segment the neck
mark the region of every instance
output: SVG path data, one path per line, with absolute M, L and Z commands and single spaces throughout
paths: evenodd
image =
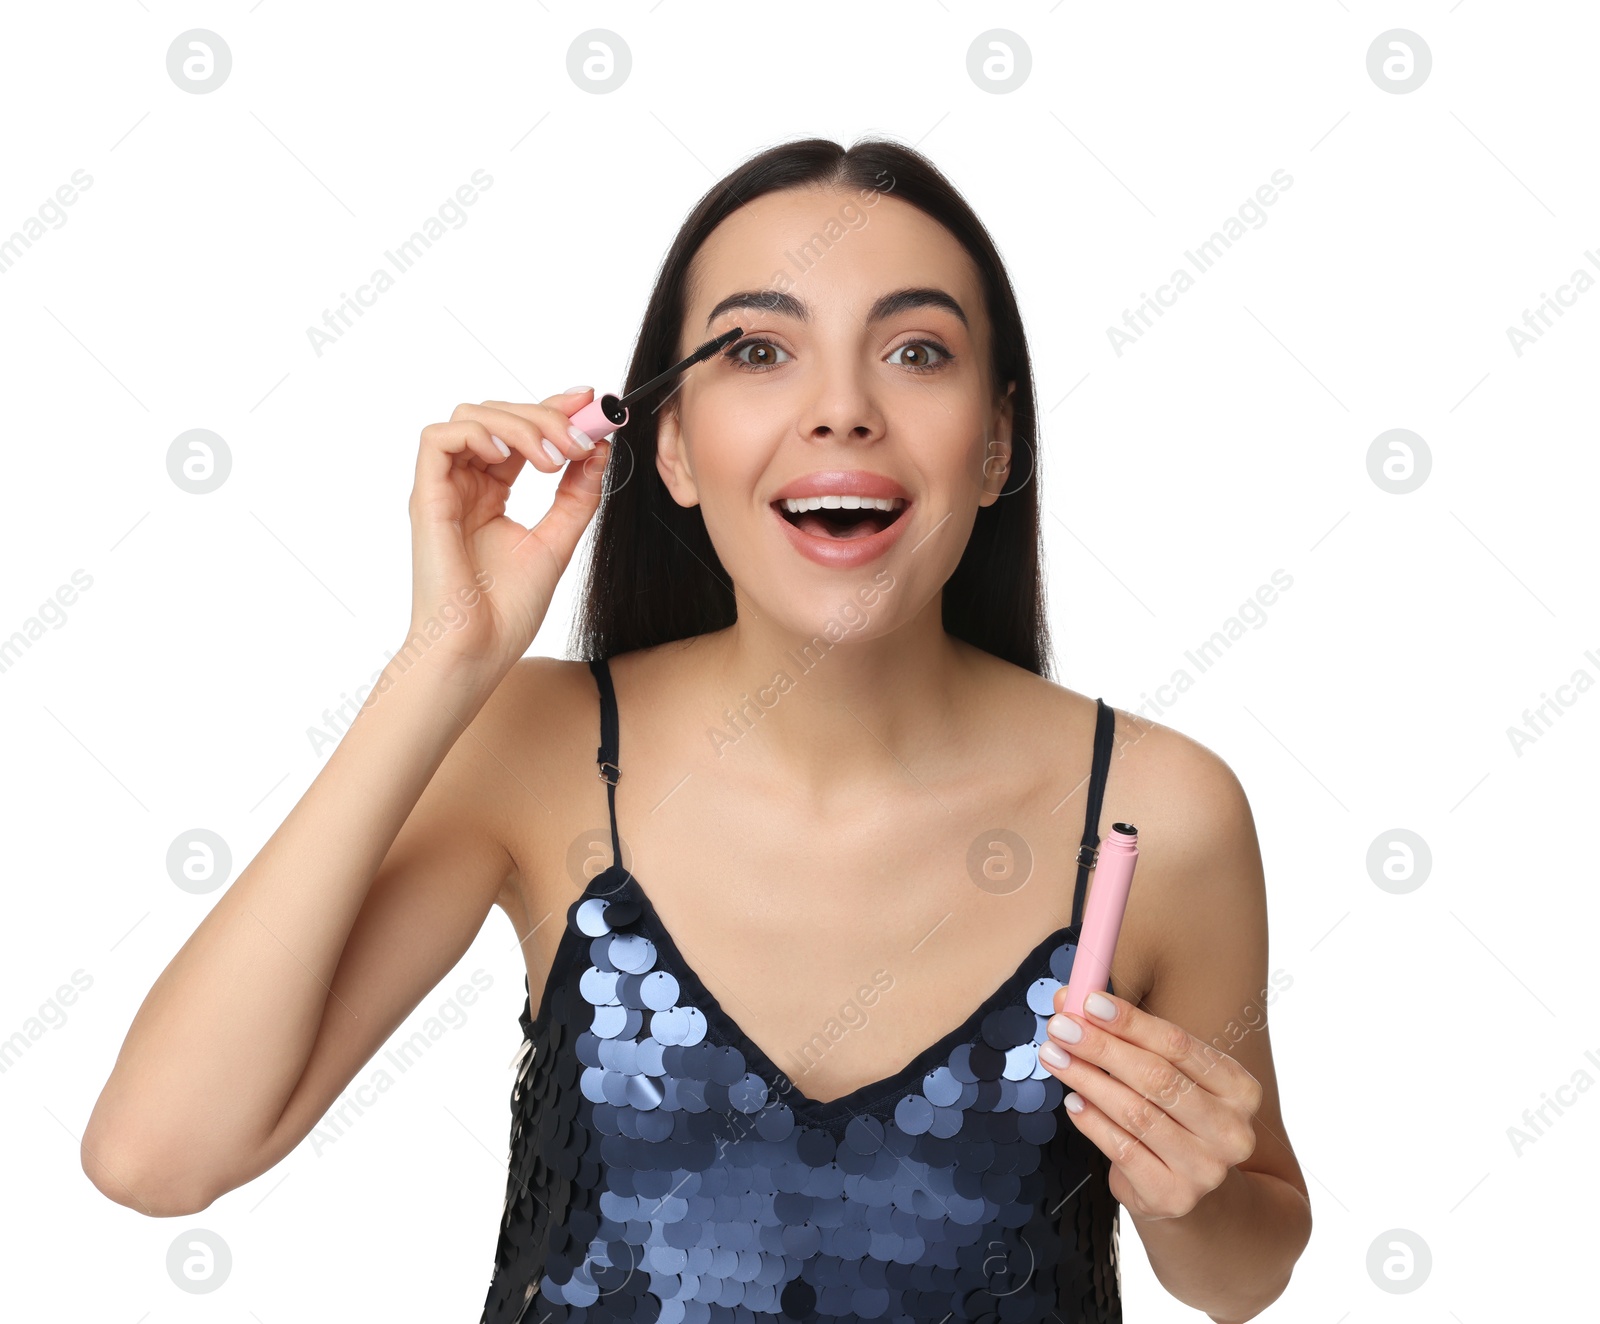
M 704 708 L 711 724 L 707 734 L 719 760 L 734 770 L 743 762 L 753 776 L 780 781 L 819 810 L 830 804 L 857 803 L 886 777 L 915 787 L 919 769 L 927 775 L 947 757 L 953 730 L 967 709 L 974 681 L 974 649 L 944 632 L 937 595 L 918 617 L 886 635 L 862 640 L 849 633 L 799 635 L 768 620 L 741 620 L 706 639 L 712 650 L 704 659 Z

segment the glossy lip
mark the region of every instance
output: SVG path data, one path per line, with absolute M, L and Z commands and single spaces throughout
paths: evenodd
M 862 470 L 846 471 L 819 471 L 789 483 L 769 502 L 769 508 L 782 531 L 797 552 L 814 562 L 827 568 L 846 569 L 859 567 L 880 558 L 894 545 L 909 522 L 907 517 L 914 503 L 904 488 L 886 476 Z M 831 493 L 878 498 L 898 497 L 905 502 L 893 522 L 881 531 L 864 538 L 838 540 L 810 535 L 788 521 L 779 507 L 782 500 Z
M 792 481 L 774 494 L 770 501 L 834 494 L 876 498 L 900 498 L 910 505 L 910 494 L 898 483 L 887 476 L 863 470 L 826 470 L 812 473 Z

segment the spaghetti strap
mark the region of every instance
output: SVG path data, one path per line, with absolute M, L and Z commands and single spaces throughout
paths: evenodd
M 598 684 L 600 703 L 600 744 L 597 750 L 598 775 L 607 782 L 608 805 L 614 865 L 620 864 L 621 854 L 615 807 L 615 788 L 620 775 L 618 763 L 619 723 L 613 683 L 607 658 L 591 659 L 588 664 Z
M 1100 840 L 1098 829 L 1114 738 L 1115 710 L 1101 698 L 1096 698 L 1097 713 L 1084 833 L 1077 856 L 1077 874 L 1071 920 L 1073 928 L 1081 924 L 1091 870 L 1096 862 Z M 620 775 L 619 756 L 619 718 L 608 658 L 591 659 L 588 665 L 597 682 L 600 704 L 600 741 L 596 757 L 598 774 L 607 784 L 608 808 L 614 865 L 621 861 L 620 841 L 615 808 L 615 788 Z
M 1098 826 L 1109 767 L 1114 734 L 1115 710 L 1097 697 L 1097 715 L 1093 746 L 1093 758 L 1087 802 L 1085 831 L 1077 857 L 1078 867 L 1071 922 L 1075 929 L 1081 923 L 1090 872 L 1096 861 L 1099 842 Z

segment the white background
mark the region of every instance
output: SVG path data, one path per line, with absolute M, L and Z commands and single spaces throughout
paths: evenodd
M 482 970 L 490 991 L 335 1144 L 298 1151 L 192 1219 L 152 1220 L 107 1201 L 81 1173 L 77 1140 L 140 999 L 216 898 L 180 891 L 166 873 L 168 845 L 199 826 L 227 840 L 237 876 L 322 766 L 307 733 L 397 647 L 410 612 L 408 497 L 419 430 L 466 400 L 537 399 L 577 382 L 616 387 L 658 262 L 697 197 L 743 158 L 786 138 L 887 133 L 930 154 L 990 226 L 1023 304 L 1039 392 L 1051 616 L 1061 683 L 1172 725 L 1225 757 L 1250 794 L 1270 883 L 1271 968 L 1292 981 L 1270 1010 L 1285 1119 L 1311 1188 L 1315 1234 L 1271 1320 L 1494 1320 L 1562 1295 L 1592 1314 L 1591 1215 L 1579 1187 L 1596 1169 L 1600 1070 L 1592 937 L 1596 690 L 1567 688 L 1560 720 L 1517 753 L 1508 732 L 1578 672 L 1600 677 L 1600 622 L 1592 590 L 1596 291 L 1518 356 L 1506 331 L 1600 252 L 1593 71 L 1600 26 L 1590 5 L 1400 4 L 750 4 L 188 5 L 122 2 L 9 9 L 0 55 L 5 121 L 0 237 L 19 229 L 81 168 L 94 182 L 0 277 L 7 438 L 1 639 L 83 570 L 93 583 L 0 677 L 8 854 L 0 1033 L 28 1041 L 0 1077 L 6 1157 L 6 1316 L 161 1321 L 477 1320 L 497 1236 L 522 973 L 515 935 L 499 912 L 397 1040 Z M 481 167 L 495 182 L 453 230 L 319 358 L 306 332 Z M 1280 168 L 1294 184 L 1141 340 L 1118 356 L 1106 333 Z M 222 1290 L 194 1297 L 167 1278 L 168 1244 L 190 1225 L 222 1235 L 235 1259 Z M 196 497 L 168 478 L 167 447 L 191 427 L 222 435 L 234 467 L 218 491 Z M 567 76 L 567 48 L 590 26 L 620 33 L 634 62 L 621 88 L 596 96 Z M 228 81 L 198 96 L 168 77 L 167 48 L 190 27 L 214 30 L 233 52 Z M 1421 88 L 1394 95 L 1368 77 L 1368 46 L 1396 26 L 1424 37 L 1434 62 Z M 1033 69 L 1015 92 L 986 92 L 966 72 L 969 45 L 996 26 L 1027 43 Z M 1369 476 L 1368 447 L 1392 427 L 1419 433 L 1432 456 L 1426 482 L 1398 496 Z M 1431 1276 L 1409 1295 L 1381 1291 L 1367 1272 L 1369 1250 L 1395 1228 L 1428 1245 Z M 1403 895 L 1374 884 L 1368 849 L 1399 827 L 1428 843 L 1432 872 Z M 1198 1319 L 1159 1287 L 1125 1218 L 1124 1295 L 1130 1321 Z M 1278 570 L 1294 583 L 1203 675 L 1187 658 Z M 532 652 L 563 656 L 577 577 L 570 572 Z M 29 1023 L 78 969 L 90 982 L 59 1024 L 29 1039 Z M 536 520 L 556 480 L 526 469 L 509 513 Z M 1519 1155 L 1509 1129 L 1564 1096 Z M 1180 668 L 1196 679 L 1171 705 L 1146 706 Z

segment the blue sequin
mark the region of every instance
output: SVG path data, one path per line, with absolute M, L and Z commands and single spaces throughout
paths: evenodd
M 482 1324 L 516 1321 L 721 1321 L 863 1319 L 893 1321 L 1120 1321 L 1116 1207 L 1106 1184 L 1106 1162 L 1060 1113 L 1065 1088 L 1037 1062 L 1044 1017 L 1036 1011 L 1070 975 L 1075 932 L 1051 934 L 934 1058 L 925 1053 L 889 1080 L 828 1103 L 806 1099 L 738 1030 L 681 956 L 632 874 L 612 865 L 573 904 L 537 1019 L 526 1002 L 521 1020 L 530 1047 L 514 1092 L 511 1164 L 499 1251 Z M 633 892 L 640 902 L 626 925 L 611 929 L 593 900 Z M 592 962 L 644 963 L 648 974 L 616 974 Z M 672 1006 L 651 1007 L 656 977 L 675 994 Z

